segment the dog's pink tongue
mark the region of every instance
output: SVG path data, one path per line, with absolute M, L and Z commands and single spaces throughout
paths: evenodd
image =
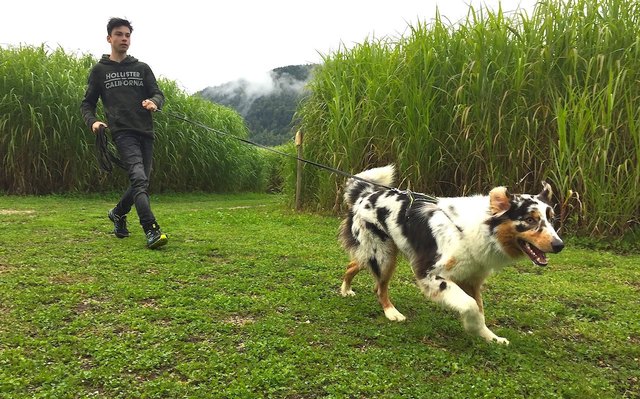
M 526 253 L 529 257 L 536 265 L 543 266 L 547 265 L 548 261 L 545 255 L 545 253 L 536 247 L 525 242 L 523 247 Z

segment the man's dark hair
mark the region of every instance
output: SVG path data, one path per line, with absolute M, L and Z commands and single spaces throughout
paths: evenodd
M 107 32 L 110 37 L 113 29 L 121 26 L 125 26 L 129 28 L 130 32 L 133 32 L 133 28 L 131 24 L 128 20 L 120 18 L 115 18 L 115 17 L 110 19 L 107 25 Z

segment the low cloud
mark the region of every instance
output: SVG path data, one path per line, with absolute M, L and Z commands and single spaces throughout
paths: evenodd
M 254 101 L 261 97 L 279 95 L 285 93 L 291 93 L 300 94 L 304 89 L 309 79 L 301 80 L 287 72 L 280 69 L 269 71 L 262 75 L 249 78 L 243 78 L 217 86 L 204 89 L 200 94 L 206 98 L 218 103 L 225 105 L 233 106 L 241 115 L 246 116 Z

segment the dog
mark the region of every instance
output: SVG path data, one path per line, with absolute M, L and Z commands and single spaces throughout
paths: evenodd
M 505 186 L 493 188 L 487 196 L 436 198 L 417 193 L 390 188 L 394 180 L 395 169 L 394 164 L 363 171 L 347 181 L 344 191 L 344 199 L 350 211 L 340 226 L 339 240 L 351 259 L 343 279 L 341 289 L 341 296 L 353 296 L 352 281 L 359 271 L 369 268 L 376 281 L 374 290 L 387 318 L 393 321 L 405 321 L 405 316 L 392 305 L 388 292 L 389 283 L 395 270 L 398 252 L 404 253 L 410 263 L 419 288 L 427 298 L 459 313 L 465 330 L 488 341 L 509 345 L 508 340 L 493 333 L 485 324 L 481 287 L 489 276 L 526 255 L 537 265 L 544 266 L 548 263 L 545 253 L 559 253 L 565 246 L 552 224 L 554 213 L 551 203 L 552 190 L 550 185 L 543 181 L 543 190 L 537 195 L 523 194 L 511 195 Z

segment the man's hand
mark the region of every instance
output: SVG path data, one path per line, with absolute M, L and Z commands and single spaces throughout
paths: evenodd
M 103 128 L 107 128 L 107 126 L 105 123 L 98 121 L 97 121 L 93 123 L 92 128 L 92 132 L 95 134 L 97 134 L 99 129 L 101 125 L 105 127 Z
M 155 112 L 158 108 L 156 104 L 152 101 L 148 99 L 146 99 L 142 101 L 142 107 L 149 111 Z

